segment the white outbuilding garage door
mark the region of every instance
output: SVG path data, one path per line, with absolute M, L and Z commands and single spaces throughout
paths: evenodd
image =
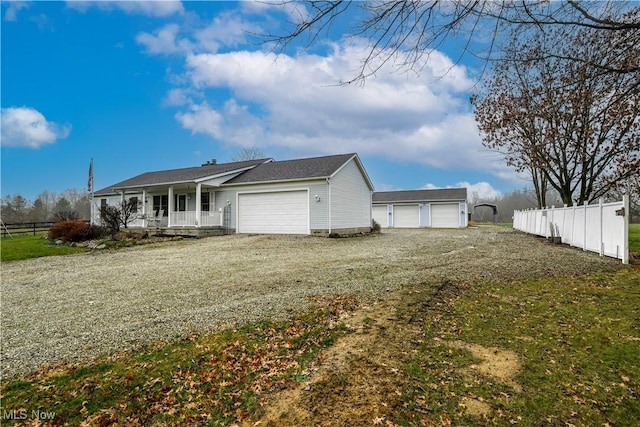
M 308 191 L 294 191 L 238 194 L 238 233 L 275 234 L 309 234 L 308 203 Z
M 434 228 L 459 228 L 459 216 L 458 212 L 459 208 L 459 203 L 447 204 L 435 204 L 431 203 L 431 226 Z
M 394 205 L 393 210 L 393 226 L 396 228 L 419 228 L 419 210 L 418 205 Z

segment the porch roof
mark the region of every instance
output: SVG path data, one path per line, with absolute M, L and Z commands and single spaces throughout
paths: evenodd
M 208 164 L 197 167 L 184 168 L 160 171 L 147 172 L 96 191 L 94 194 L 98 195 L 103 194 L 114 194 L 118 190 L 123 190 L 131 188 L 139 188 L 156 185 L 184 183 L 192 183 L 208 177 L 213 177 L 234 172 L 240 172 L 254 167 L 262 163 L 273 161 L 269 157 L 264 159 L 250 160 L 237 162 L 216 164 Z

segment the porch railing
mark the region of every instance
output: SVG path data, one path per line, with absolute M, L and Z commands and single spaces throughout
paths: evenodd
M 200 223 L 201 226 L 223 226 L 222 218 L 223 214 L 221 209 L 217 211 L 201 212 L 201 216 Z
M 179 227 L 182 226 L 222 226 L 222 212 L 218 211 L 205 211 L 201 212 L 199 221 L 197 221 L 196 211 L 182 211 L 180 212 L 170 212 L 170 223 L 172 227 L 175 226 Z

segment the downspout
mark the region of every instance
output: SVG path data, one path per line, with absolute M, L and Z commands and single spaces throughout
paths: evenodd
M 331 191 L 330 178 L 328 177 L 327 176 L 326 180 L 328 188 L 328 224 L 329 234 L 333 233 L 332 232 L 332 224 L 331 220 L 332 216 L 331 205 Z

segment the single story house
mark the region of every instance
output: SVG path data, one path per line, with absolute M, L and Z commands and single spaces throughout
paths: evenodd
M 185 229 L 222 228 L 240 233 L 273 234 L 308 234 L 327 235 L 331 233 L 346 234 L 371 230 L 371 196 L 374 188 L 357 153 L 279 161 L 270 158 L 218 164 L 215 160 L 201 166 L 145 173 L 96 191 L 93 195 L 92 220 L 99 224 L 99 206 L 116 205 L 125 200 L 136 199 L 139 213 L 131 227 L 161 228 L 170 234 L 199 234 L 185 232 Z
M 372 217 L 382 228 L 417 228 L 421 227 L 442 228 L 463 228 L 468 226 L 467 188 L 451 188 L 449 189 L 435 189 L 403 191 L 374 192 L 372 196 Z

